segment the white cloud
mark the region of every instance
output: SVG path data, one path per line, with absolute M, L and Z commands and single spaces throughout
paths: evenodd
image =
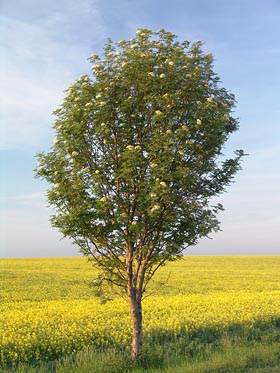
M 0 16 L 1 52 L 2 56 L 0 64 L 1 77 L 0 108 L 0 119 L 2 124 L 0 142 L 0 149 L 23 148 L 36 147 L 46 141 L 46 137 L 50 136 L 52 120 L 51 113 L 62 100 L 63 92 L 76 77 L 82 73 L 91 71 L 87 58 L 91 52 L 90 47 L 94 47 L 105 33 L 102 18 L 94 2 L 85 0 L 78 3 L 73 1 L 65 2 L 60 9 L 54 6 L 55 2 L 50 2 L 48 14 L 43 17 L 44 13 L 30 21 L 18 13 L 12 16 Z M 39 7 L 30 1 L 34 8 L 30 7 L 30 13 Z M 92 43 L 88 43 L 91 37 Z
M 41 208 L 45 208 L 46 206 L 46 201 L 45 192 L 35 192 L 37 193 L 32 193 L 19 195 L 11 196 L 4 196 L 0 197 L 0 203 L 3 202 L 9 206 L 10 205 L 18 205 L 25 206 L 33 208 L 37 208 L 37 207 Z

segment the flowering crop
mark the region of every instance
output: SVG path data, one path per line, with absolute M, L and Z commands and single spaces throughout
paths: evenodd
M 1 361 L 3 366 L 20 361 L 26 361 L 43 359 L 50 360 L 67 353 L 72 353 L 88 345 L 123 348 L 130 344 L 131 333 L 128 307 L 125 302 L 117 298 L 104 304 L 94 294 L 94 290 L 87 285 L 95 277 L 92 268 L 82 258 L 66 258 L 64 259 L 45 259 L 1 260 L 1 282 L 0 331 Z M 156 295 L 150 296 L 143 302 L 145 338 L 150 339 L 163 334 L 172 334 L 175 338 L 183 332 L 190 335 L 200 329 L 208 329 L 214 331 L 225 329 L 238 323 L 247 329 L 253 328 L 256 323 L 269 323 L 273 325 L 280 317 L 280 257 L 190 257 L 178 262 L 170 263 L 157 274 L 152 291 L 157 290 Z M 163 287 L 159 285 L 169 279 Z

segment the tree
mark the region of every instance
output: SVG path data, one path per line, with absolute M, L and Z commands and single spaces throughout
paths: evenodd
M 220 228 L 216 215 L 222 208 L 221 204 L 211 205 L 211 198 L 223 192 L 239 168 L 243 152 L 239 150 L 232 159 L 224 159 L 222 149 L 230 134 L 238 129 L 237 120 L 231 116 L 235 103 L 234 95 L 218 85 L 221 79 L 212 71 L 213 59 L 212 54 L 203 54 L 201 42 L 178 42 L 176 36 L 162 29 L 158 33 L 145 29 L 138 29 L 134 38 L 113 43 L 110 38 L 104 48 L 104 60 L 95 54 L 90 57 L 93 68 L 93 78 L 83 74 L 69 89 L 61 107 L 54 112 L 56 116 L 54 127 L 56 134 L 53 145 L 49 152 L 38 154 L 37 176 L 47 180 L 51 186 L 47 193 L 48 201 L 56 209 L 50 221 L 65 235 L 72 238 L 84 255 L 88 256 L 99 270 L 98 284 L 110 283 L 121 296 L 128 300 L 132 319 L 132 355 L 134 359 L 140 354 L 142 345 L 142 299 L 149 283 L 157 269 L 169 261 L 179 259 L 186 248 L 196 244 L 199 239 Z

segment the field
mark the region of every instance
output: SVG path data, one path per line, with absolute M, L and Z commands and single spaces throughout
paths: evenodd
M 280 256 L 208 256 L 185 257 L 180 261 L 171 263 L 159 270 L 150 289 L 151 295 L 143 301 L 144 317 L 144 340 L 146 356 L 157 353 L 158 363 L 154 367 L 159 367 L 164 355 L 169 361 L 165 368 L 174 363 L 176 354 L 183 365 L 182 357 L 196 359 L 196 364 L 202 364 L 204 359 L 232 352 L 237 348 L 236 354 L 241 354 L 242 347 L 248 351 L 253 346 L 255 353 L 260 346 L 260 352 L 254 355 L 264 353 L 264 348 L 270 350 L 273 357 L 266 358 L 267 364 L 280 364 Z M 124 355 L 130 344 L 130 321 L 128 307 L 123 300 L 116 298 L 103 303 L 96 295 L 96 289 L 89 286 L 94 277 L 94 271 L 89 263 L 83 258 L 69 258 L 41 259 L 0 259 L 0 292 L 1 301 L 0 328 L 1 366 L 4 371 L 19 369 L 17 364 L 28 363 L 30 373 L 34 364 L 60 359 L 71 354 L 77 356 L 85 351 L 89 356 L 91 348 L 107 356 L 113 351 L 116 360 L 116 351 Z M 250 360 L 245 371 L 250 371 Z M 188 372 L 187 367 L 181 371 Z M 265 363 L 260 361 L 261 367 Z M 64 365 L 70 362 L 65 360 Z

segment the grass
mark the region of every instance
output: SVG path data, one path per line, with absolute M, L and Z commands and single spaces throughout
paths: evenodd
M 254 372 L 280 372 L 280 343 L 273 343 L 265 346 L 261 343 L 253 343 L 248 345 L 226 347 L 215 352 L 207 353 L 193 357 L 186 357 L 180 356 L 174 357 L 170 360 L 163 357 L 163 355 L 158 355 L 153 353 L 143 357 L 141 361 L 133 367 L 128 355 L 123 355 L 114 351 L 100 352 L 96 351 L 92 348 L 87 348 L 70 357 L 65 357 L 54 362 L 43 363 L 32 366 L 31 364 L 20 364 L 17 369 L 7 370 L 4 372 L 23 373 L 109 373 L 120 373 L 129 372 L 140 373 L 144 372 L 151 373 L 161 372 L 172 373 L 210 373 L 241 372 L 245 373 Z

